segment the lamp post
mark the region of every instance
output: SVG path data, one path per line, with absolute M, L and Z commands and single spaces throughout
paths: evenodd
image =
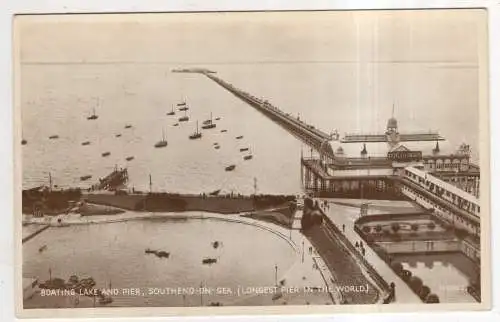
M 304 241 L 302 241 L 302 263 L 304 263 Z
M 275 266 L 275 285 L 277 286 L 278 285 L 277 276 L 278 267 L 276 263 Z

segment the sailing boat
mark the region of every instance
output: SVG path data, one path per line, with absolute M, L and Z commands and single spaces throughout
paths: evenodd
M 202 125 L 202 129 L 211 129 L 216 127 L 216 125 L 217 124 L 213 123 L 212 118 L 212 112 L 210 115 L 210 119 L 208 120 L 206 120 L 202 123 L 205 125 Z
M 94 120 L 98 119 L 98 117 L 95 112 L 95 108 L 93 108 L 93 113 L 92 115 L 87 117 L 87 120 Z
M 172 105 L 172 110 L 171 111 L 166 114 L 168 115 L 175 115 L 174 107 Z
M 178 107 L 180 111 L 187 111 L 189 109 L 185 100 L 182 102 L 177 104 Z
M 165 139 L 164 129 L 163 131 L 162 129 L 162 140 L 158 142 L 153 146 L 156 148 L 160 148 L 165 147 L 169 144 L 168 143 Z
M 197 121 L 196 131 L 197 132 L 195 132 L 189 136 L 189 139 L 200 139 L 202 137 L 202 133 L 200 131 L 199 133 L 198 127 L 198 123 Z
M 246 150 L 249 151 L 249 154 L 246 155 L 242 158 L 245 160 L 249 160 L 253 158 L 253 157 L 250 150 L 249 149 L 248 147 Z M 240 151 L 242 150 L 241 148 Z
M 181 117 L 178 119 L 180 123 L 181 122 L 185 122 L 189 120 L 189 116 L 188 118 L 187 113 L 185 110 L 185 115 Z

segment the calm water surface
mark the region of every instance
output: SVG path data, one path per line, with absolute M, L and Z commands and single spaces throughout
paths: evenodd
M 110 282 L 113 288 L 140 288 L 145 290 L 149 287 L 199 287 L 201 283 L 206 287 L 226 287 L 231 288 L 253 286 L 274 286 L 275 263 L 279 269 L 278 275 L 284 274 L 297 259 L 295 252 L 287 242 L 270 232 L 253 226 L 216 220 L 167 221 L 154 219 L 105 224 L 52 228 L 23 245 L 23 276 L 37 276 L 42 280 L 49 279 L 49 268 L 52 272 L 52 276 L 67 279 L 74 274 L 80 277 L 92 276 L 97 283 L 96 287 L 107 288 Z M 149 296 L 142 297 L 132 296 L 115 296 L 113 305 L 131 305 L 135 306 L 152 305 L 199 305 L 200 296 L 187 296 L 184 304 L 182 296 Z M 170 259 L 161 259 L 144 253 L 147 248 L 170 251 Z M 220 301 L 227 304 L 236 299 L 226 296 L 206 295 L 205 303 Z M 211 265 L 202 265 L 202 259 L 206 257 L 218 258 L 218 263 Z M 222 246 L 214 250 L 211 243 L 216 240 L 222 242 Z M 48 245 L 47 249 L 40 254 L 37 250 L 43 245 Z M 244 295 L 237 300 L 245 300 Z
M 424 284 L 430 287 L 431 291 L 439 297 L 441 302 L 448 303 L 457 303 L 476 302 L 474 298 L 465 290 L 469 284 L 469 276 L 474 276 L 477 274 L 474 269 L 474 264 L 466 257 L 459 253 L 453 254 L 423 255 L 411 255 L 397 256 L 397 260 L 401 262 L 405 268 L 412 272 L 412 274 L 421 278 Z

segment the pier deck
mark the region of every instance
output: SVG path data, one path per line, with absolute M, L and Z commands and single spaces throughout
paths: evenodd
M 332 136 L 294 117 L 274 106 L 266 100 L 254 96 L 234 86 L 211 73 L 200 71 L 188 71 L 190 72 L 199 73 L 206 76 L 213 81 L 265 115 L 277 123 L 299 139 L 316 150 L 326 154 L 328 156 L 333 157 L 333 152 L 329 144 L 324 144 L 331 140 Z

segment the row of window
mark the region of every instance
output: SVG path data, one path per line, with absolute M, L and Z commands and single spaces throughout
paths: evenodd
M 437 204 L 436 204 L 431 200 L 424 196 L 406 187 L 403 187 L 403 189 L 408 191 L 417 196 L 421 199 L 429 204 L 433 205 L 435 210 L 446 213 L 449 215 L 454 217 L 453 222 L 456 223 L 461 223 L 463 227 L 467 229 L 472 233 L 479 234 L 479 226 L 476 225 L 472 222 L 463 218 L 463 217 L 452 214 L 446 209 Z
M 480 206 L 463 198 L 427 180 L 407 170 L 405 170 L 406 177 L 417 183 L 422 186 L 424 186 L 431 192 L 437 196 L 442 198 L 452 203 L 458 207 L 475 215 L 480 215 Z

